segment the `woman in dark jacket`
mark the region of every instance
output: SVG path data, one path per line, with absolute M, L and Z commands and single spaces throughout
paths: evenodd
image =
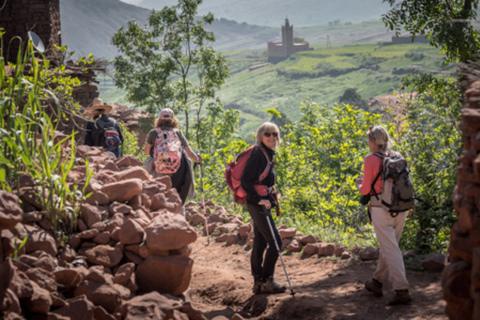
M 256 294 L 263 293 L 283 293 L 287 288 L 278 284 L 273 280 L 275 265 L 279 255 L 275 245 L 275 240 L 273 236 L 274 233 L 280 248 L 283 243 L 269 211 L 275 206 L 276 202 L 271 192 L 263 192 L 260 190 L 271 190 L 275 183 L 276 175 L 273 163 L 275 152 L 274 150 L 278 147 L 280 141 L 279 130 L 275 124 L 268 122 L 261 124 L 257 131 L 256 146 L 247 162 L 241 182 L 242 186 L 247 194 L 247 208 L 253 220 L 254 232 L 254 237 L 251 258 L 251 269 L 254 280 L 253 292 Z M 269 171 L 265 178 L 261 181 L 260 177 L 267 167 L 269 161 L 270 165 Z M 273 230 L 270 229 L 267 219 L 269 219 Z

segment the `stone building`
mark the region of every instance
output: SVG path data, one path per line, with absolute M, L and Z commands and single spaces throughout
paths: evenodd
M 61 36 L 60 9 L 59 0 L 5 0 L 4 6 L 0 12 L 0 26 L 6 30 L 3 36 L 4 48 L 2 53 L 9 61 L 14 62 L 16 59 L 20 44 L 19 39 L 13 40 L 10 44 L 10 40 L 16 37 L 20 37 L 24 46 L 26 43 L 28 31 L 33 31 L 39 36 L 47 49 L 51 49 L 54 44 L 61 45 Z M 47 51 L 52 54 L 52 50 Z
M 288 19 L 285 19 L 285 24 L 282 28 L 282 42 L 268 42 L 268 60 L 272 62 L 280 61 L 288 57 L 292 54 L 296 52 L 310 50 L 309 44 L 308 42 L 302 43 L 295 43 L 293 33 L 293 25 L 290 25 Z
M 9 62 L 15 62 L 20 46 L 24 49 L 28 39 L 27 34 L 30 31 L 35 32 L 42 41 L 46 49 L 45 53 L 45 57 L 55 65 L 59 62 L 60 57 L 56 55 L 55 45 L 62 46 L 61 37 L 60 6 L 59 0 L 5 0 L 4 6 L 0 11 L 0 26 L 6 30 L 3 36 L 4 45 L 2 54 Z M 67 67 L 66 74 L 81 80 L 83 85 L 74 89 L 73 98 L 79 102 L 84 107 L 91 103 L 99 94 L 97 86 L 93 84 L 95 81 L 95 75 L 92 68 L 84 72 L 83 68 L 70 64 Z

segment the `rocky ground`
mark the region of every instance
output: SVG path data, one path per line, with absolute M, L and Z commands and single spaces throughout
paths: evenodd
M 387 293 L 381 298 L 375 298 L 363 288 L 364 281 L 370 278 L 375 266 L 375 261 L 363 262 L 355 258 L 344 260 L 337 258 L 320 258 L 316 255 L 308 256 L 298 253 L 284 255 L 284 259 L 295 293 L 294 297 L 287 292 L 283 294 L 273 295 L 253 295 L 249 261 L 250 253 L 247 245 L 229 245 L 213 241 L 208 242 L 206 236 L 200 236 L 193 245 L 191 257 L 194 261 L 192 280 L 190 285 L 192 305 L 210 319 L 233 319 L 242 317 L 246 319 L 370 319 L 447 319 L 444 313 L 445 303 L 442 297 L 442 290 L 440 282 L 441 272 L 431 272 L 407 270 L 407 277 L 410 282 L 413 301 L 412 305 L 391 307 L 386 305 L 392 288 L 387 288 Z M 276 279 L 287 285 L 280 260 L 277 264 Z

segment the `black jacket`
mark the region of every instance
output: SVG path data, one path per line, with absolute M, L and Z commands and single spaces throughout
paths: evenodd
M 262 197 L 254 190 L 254 185 L 258 183 L 261 175 L 264 171 L 267 165 L 267 160 L 262 150 L 257 147 L 252 153 L 246 164 L 241 181 L 242 186 L 247 194 L 247 201 L 257 204 L 260 200 L 264 199 L 268 199 L 270 200 L 269 196 Z M 275 152 L 271 149 L 262 144 L 262 146 L 266 151 L 269 156 L 271 163 L 270 169 L 267 176 L 260 184 L 270 187 L 274 186 L 276 180 L 276 176 L 275 169 L 273 163 Z
M 85 137 L 84 144 L 90 146 L 99 146 L 103 147 L 105 139 L 103 136 L 100 140 L 95 138 L 96 132 L 97 131 L 95 123 L 97 121 L 101 121 L 110 123 L 105 127 L 114 127 L 117 131 L 119 133 L 119 137 L 122 143 L 124 142 L 124 138 L 120 127 L 118 123 L 114 118 L 110 118 L 106 115 L 101 115 L 101 117 L 98 115 L 94 117 L 93 121 L 89 121 L 86 126 L 86 133 Z

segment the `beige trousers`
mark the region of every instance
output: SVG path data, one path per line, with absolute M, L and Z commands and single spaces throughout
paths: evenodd
M 373 276 L 377 280 L 383 284 L 390 282 L 395 290 L 403 290 L 409 288 L 409 284 L 406 278 L 406 275 L 402 252 L 399 247 L 399 243 L 402 231 L 405 225 L 406 213 L 400 213 L 395 217 L 393 217 L 381 207 L 371 207 L 371 212 L 372 222 L 380 248 L 379 262 Z

